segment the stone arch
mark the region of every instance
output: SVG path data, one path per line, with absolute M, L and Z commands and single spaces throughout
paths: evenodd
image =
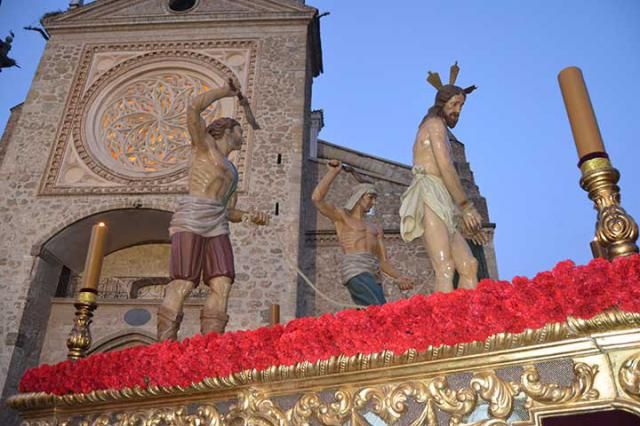
M 151 243 L 169 242 L 168 227 L 172 212 L 162 209 L 129 207 L 125 208 L 105 210 L 83 217 L 60 230 L 41 245 L 38 252 L 45 257 L 52 257 L 74 272 L 81 272 L 84 265 L 84 260 L 93 223 L 105 222 L 109 230 L 105 255 L 112 253 L 121 249 L 137 245 Z
M 39 255 L 47 242 L 57 235 L 63 230 L 87 218 L 107 213 L 111 211 L 120 210 L 154 210 L 172 212 L 174 205 L 174 197 L 170 197 L 165 200 L 157 200 L 122 198 L 108 200 L 104 200 L 94 206 L 88 206 L 84 209 L 77 209 L 67 212 L 68 216 L 58 223 L 54 223 L 49 227 L 45 229 L 41 237 L 37 239 L 32 248 L 32 254 L 35 256 Z
M 109 335 L 104 337 L 98 341 L 94 342 L 91 349 L 88 351 L 88 355 L 96 353 L 106 352 L 123 349 L 139 345 L 149 345 L 157 342 L 156 337 L 150 333 L 142 330 L 136 330 L 126 329 Z
M 92 225 L 103 220 L 109 227 L 110 236 L 107 242 L 106 254 L 128 247 L 148 243 L 169 242 L 168 226 L 172 214 L 163 203 L 158 203 L 151 207 L 137 208 L 131 206 L 131 201 L 124 207 L 121 199 L 105 209 L 104 205 L 87 214 L 73 216 L 55 231 L 45 230 L 45 236 L 33 248 L 32 253 L 35 257 L 33 271 L 31 275 L 26 304 L 24 308 L 16 341 L 3 393 L 3 398 L 16 393 L 19 381 L 25 370 L 38 365 L 47 330 L 51 308 L 51 298 L 55 296 L 62 275 L 66 268 L 77 273 L 83 270 Z

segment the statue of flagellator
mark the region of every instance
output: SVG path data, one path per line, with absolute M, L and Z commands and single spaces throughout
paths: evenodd
M 252 126 L 257 127 L 246 100 L 240 91 L 239 82 L 234 78 L 229 78 L 223 87 L 212 89 L 192 98 L 187 108 L 187 125 L 192 144 L 192 162 L 189 180 L 189 194 L 179 198 L 177 208 L 172 218 L 169 230 L 171 239 L 170 273 L 172 281 L 168 284 L 163 302 L 158 311 L 158 340 L 176 339 L 183 316 L 184 300 L 199 283 L 201 278 L 211 291 L 201 312 L 201 333 L 215 332 L 223 333 L 228 321 L 227 309 L 229 294 L 235 275 L 233 251 L 230 243 L 228 222 L 248 221 L 258 225 L 267 225 L 270 217 L 264 212 L 253 213 L 236 209 L 238 172 L 228 157 L 231 152 L 241 148 L 243 141 L 242 129 L 239 122 L 231 118 L 218 118 L 207 126 L 201 115 L 208 106 L 225 97 L 238 97 Z
M 329 203 L 324 199 L 331 185 L 342 169 L 352 170 L 349 166 L 343 165 L 339 160 L 329 160 L 328 165 L 328 171 L 318 184 L 312 194 L 312 200 L 317 209 L 334 223 L 338 240 L 344 253 L 341 269 L 341 278 L 355 303 L 363 306 L 384 304 L 386 301 L 383 290 L 378 278 L 381 271 L 393 278 L 401 290 L 408 290 L 414 287 L 414 279 L 398 271 L 387 258 L 384 242 L 384 236 L 382 228 L 365 220 L 365 216 L 374 206 L 377 196 L 377 190 L 373 184 L 363 182 L 356 186 L 350 198 L 342 208 Z

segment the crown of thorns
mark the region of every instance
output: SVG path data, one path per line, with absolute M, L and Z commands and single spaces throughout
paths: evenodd
M 428 71 L 428 76 L 426 80 L 430 84 L 437 90 L 441 90 L 444 86 L 439 75 L 439 73 L 435 72 Z M 460 69 L 456 61 L 450 68 L 449 81 L 448 85 L 455 85 L 455 82 L 459 73 Z M 469 94 L 478 88 L 474 85 L 462 89 L 465 94 Z

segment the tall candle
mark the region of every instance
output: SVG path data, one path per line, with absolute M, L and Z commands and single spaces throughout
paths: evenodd
M 579 157 L 581 159 L 590 154 L 598 152 L 605 152 L 603 142 L 590 99 L 583 77 L 581 70 L 576 67 L 568 67 L 561 71 L 558 76 L 559 82 Z
M 270 314 L 271 318 L 271 325 L 279 324 L 280 320 L 280 305 L 278 304 L 271 304 Z
M 107 228 L 105 224 L 101 222 L 93 226 L 84 270 L 82 288 L 97 290 L 99 280 L 104 256 L 105 247 L 107 232 Z

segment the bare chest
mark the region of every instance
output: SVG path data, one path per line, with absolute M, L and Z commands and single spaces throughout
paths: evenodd
M 210 152 L 211 151 L 195 151 L 192 159 L 190 185 L 191 191 L 195 195 L 201 195 L 216 198 L 226 198 L 237 180 L 235 169 L 230 161 L 221 156 L 217 156 Z
M 370 251 L 375 247 L 378 235 L 378 231 L 376 227 L 361 219 L 356 219 L 347 217 L 341 222 L 336 224 L 336 230 L 339 240 L 347 251 L 351 249 L 362 251 L 363 250 Z

